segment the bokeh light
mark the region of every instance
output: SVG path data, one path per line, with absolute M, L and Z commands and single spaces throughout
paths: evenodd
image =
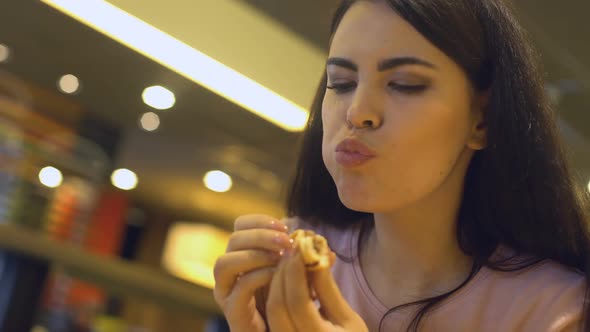
M 79 79 L 75 76 L 71 74 L 68 74 L 61 77 L 58 82 L 58 86 L 59 90 L 63 92 L 63 93 L 70 94 L 76 93 L 79 89 L 80 85 Z
M 136 174 L 130 170 L 122 168 L 123 169 L 118 169 L 113 172 L 111 176 L 111 181 L 114 186 L 120 189 L 125 190 L 131 190 L 137 187 L 138 182 L 138 178 Z
M 175 103 L 175 97 L 173 93 L 169 90 L 161 86 L 153 86 L 145 89 L 142 94 L 142 98 L 144 102 L 148 105 L 154 108 L 159 110 L 163 110 L 171 108 Z
M 63 181 L 63 176 L 61 172 L 54 167 L 48 166 L 42 169 L 39 173 L 39 179 L 42 184 L 48 187 L 53 188 L 59 187 Z
M 218 192 L 226 192 L 230 190 L 233 184 L 231 177 L 227 174 L 221 171 L 215 170 L 216 171 L 211 171 L 207 173 L 204 177 L 204 183 L 207 188 L 213 191 Z
M 152 112 L 148 112 L 144 114 L 143 114 L 140 119 L 140 124 L 143 129 L 147 131 L 155 131 L 160 125 L 160 119 L 158 115 L 156 113 Z

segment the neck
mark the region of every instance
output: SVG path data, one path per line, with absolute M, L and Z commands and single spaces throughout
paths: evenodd
M 391 302 L 426 298 L 446 293 L 461 284 L 468 277 L 474 260 L 464 254 L 459 247 L 456 232 L 456 225 L 462 194 L 462 182 L 452 181 L 455 185 L 443 185 L 430 195 L 421 201 L 389 213 L 374 213 L 374 225 L 366 233 L 360 249 L 362 266 L 367 280 L 376 294 L 391 294 L 391 288 L 395 288 L 398 293 Z
M 447 292 L 459 285 L 468 275 L 472 266 L 472 259 L 460 250 L 455 235 L 454 229 L 445 228 L 438 224 L 439 218 L 430 219 L 430 222 L 421 222 L 421 227 L 413 227 L 409 225 L 420 221 L 418 220 L 405 219 L 398 224 L 382 216 L 376 214 L 374 226 L 368 233 L 364 248 L 363 260 L 368 263 L 363 265 L 370 267 L 374 276 L 382 276 L 374 279 L 376 283 L 387 283 L 406 290 L 408 295 L 421 298 L 433 296 Z

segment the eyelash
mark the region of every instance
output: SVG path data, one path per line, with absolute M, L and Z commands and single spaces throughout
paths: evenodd
M 391 82 L 387 85 L 394 90 L 400 92 L 408 94 L 417 94 L 422 92 L 428 87 L 425 85 L 407 85 L 399 84 Z M 352 82 L 348 82 L 350 83 L 345 83 L 333 84 L 330 86 L 326 86 L 327 89 L 334 90 L 338 94 L 343 94 L 352 91 L 356 87 L 356 83 Z

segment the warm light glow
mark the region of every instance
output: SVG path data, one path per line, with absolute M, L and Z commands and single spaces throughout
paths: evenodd
M 40 0 L 136 51 L 241 106 L 259 116 L 287 130 L 294 131 L 301 131 L 305 127 L 309 114 L 304 108 L 285 98 L 247 77 L 183 43 L 171 36 L 105 1 L 97 0 Z
M 140 124 L 143 129 L 147 131 L 153 131 L 159 128 L 160 122 L 159 116 L 153 112 L 148 112 L 144 114 L 143 114 L 140 120 Z
M 5 62 L 9 59 L 10 55 L 10 48 L 7 46 L 3 44 L 0 44 L 0 63 Z
M 113 185 L 118 188 L 124 190 L 131 190 L 137 187 L 138 180 L 137 175 L 133 172 L 127 169 L 117 169 L 112 173 L 111 180 Z
M 211 171 L 205 174 L 203 181 L 206 187 L 212 191 L 221 192 L 226 192 L 230 190 L 232 186 L 232 181 L 231 177 L 227 174 L 221 171 Z
M 53 167 L 49 166 L 43 168 L 39 173 L 39 179 L 42 184 L 46 186 L 51 188 L 55 188 L 61 185 L 63 181 L 63 177 L 61 172 L 57 169 Z
M 590 192 L 590 181 L 588 184 L 588 189 Z
M 169 90 L 161 86 L 154 86 L 144 89 L 142 94 L 142 98 L 145 103 L 150 106 L 154 108 L 159 110 L 163 110 L 171 108 L 175 103 L 175 97 L 173 93 Z
M 207 224 L 184 223 L 176 223 L 170 227 L 164 247 L 162 259 L 163 266 L 171 273 L 181 278 L 209 288 L 213 288 L 215 284 L 213 273 L 214 264 L 218 257 L 224 254 L 229 238 L 229 233 Z
M 72 94 L 78 91 L 80 84 L 78 79 L 76 76 L 69 74 L 62 76 L 58 82 L 58 88 L 64 93 L 68 94 Z

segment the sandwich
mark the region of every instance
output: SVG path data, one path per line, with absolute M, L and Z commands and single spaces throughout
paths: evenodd
M 330 267 L 330 249 L 326 239 L 322 236 L 310 230 L 297 229 L 290 236 L 293 241 L 294 246 L 300 253 L 303 259 L 307 271 L 314 271 L 324 269 Z

